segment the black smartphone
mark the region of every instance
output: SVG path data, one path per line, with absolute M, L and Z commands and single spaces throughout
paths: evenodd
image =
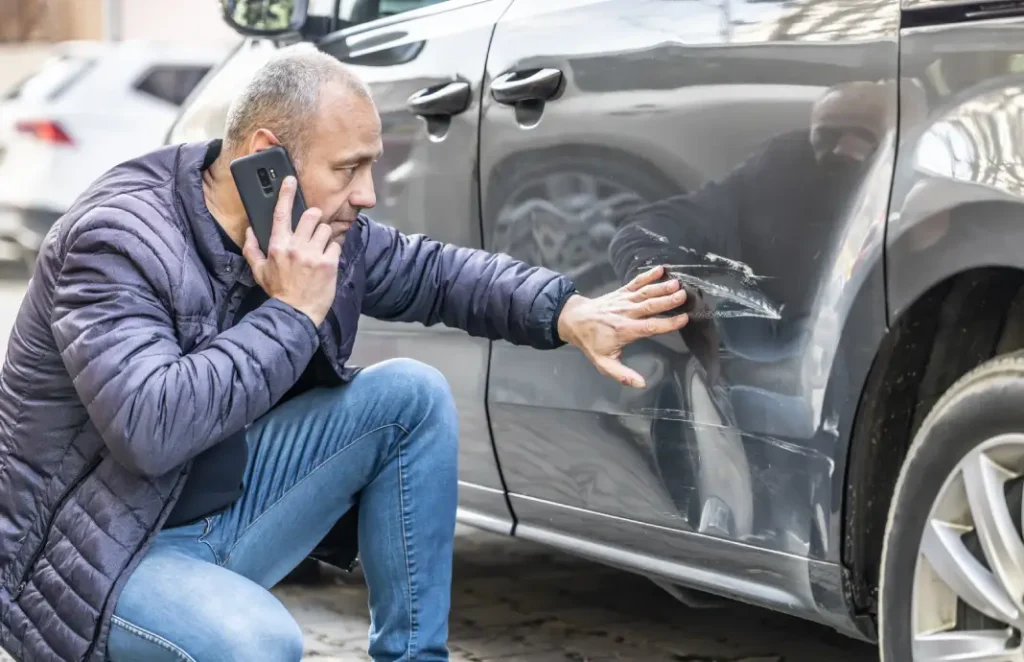
M 282 183 L 285 177 L 298 175 L 286 150 L 280 146 L 274 146 L 267 149 L 233 160 L 230 164 L 230 169 L 242 202 L 259 245 L 264 254 L 267 255 L 273 220 L 273 215 Z M 296 227 L 301 216 L 307 209 L 300 187 L 297 186 L 292 211 L 292 229 Z

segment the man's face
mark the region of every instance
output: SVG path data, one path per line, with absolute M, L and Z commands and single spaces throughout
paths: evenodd
M 308 130 L 306 147 L 296 164 L 299 182 L 306 204 L 321 209 L 323 213 L 322 222 L 330 224 L 334 241 L 341 243 L 361 210 L 374 207 L 376 201 L 371 172 L 372 165 L 381 156 L 382 148 L 380 119 L 373 103 L 337 85 L 327 85 L 321 94 L 320 109 L 315 124 Z
M 845 163 L 864 163 L 874 154 L 891 121 L 889 108 L 892 88 L 886 82 L 856 81 L 838 85 L 827 91 L 814 105 L 812 110 L 810 139 L 819 163 L 837 165 Z

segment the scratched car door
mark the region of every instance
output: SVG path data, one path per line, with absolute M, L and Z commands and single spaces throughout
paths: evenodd
M 647 390 L 630 389 L 600 375 L 574 347 L 541 353 L 496 342 L 491 363 L 488 406 L 498 457 L 521 535 L 573 547 L 581 538 L 598 544 L 592 553 L 610 559 L 612 546 L 679 558 L 682 547 L 659 537 L 665 529 L 693 532 L 794 554 L 833 558 L 837 550 L 824 548 L 834 526 L 835 420 L 829 418 L 826 387 L 843 369 L 836 324 L 846 317 L 861 246 L 877 245 L 891 168 L 898 5 L 884 0 L 709 3 L 693 0 L 515 0 L 496 28 L 488 60 L 481 126 L 481 178 L 485 247 L 564 272 L 575 278 L 582 293 L 594 297 L 618 287 L 651 265 L 665 264 L 690 293 L 691 324 L 681 332 L 637 343 L 626 349 L 624 361 L 647 378 Z M 884 324 L 882 280 L 860 279 L 857 292 L 869 312 L 863 324 Z

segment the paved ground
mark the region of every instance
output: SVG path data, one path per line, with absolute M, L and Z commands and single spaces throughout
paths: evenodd
M 867 662 L 876 658 L 872 650 L 826 630 L 762 610 L 737 605 L 715 610 L 695 610 L 686 608 L 645 579 L 518 541 L 469 530 L 460 533 L 457 546 L 451 627 L 452 659 L 463 662 L 506 661 L 538 662 L 627 660 L 637 662 Z M 340 583 L 313 589 L 289 589 L 277 591 L 307 629 L 309 660 L 370 660 L 365 654 L 365 594 L 362 585 Z
M 681 605 L 645 579 L 522 542 L 461 528 L 457 541 L 450 644 L 455 662 L 601 662 L 619 660 L 638 662 L 868 662 L 877 658 L 872 649 L 822 628 L 773 613 L 739 605 L 713 610 L 692 610 Z M 318 662 L 345 662 L 371 659 L 365 654 L 368 623 L 365 588 L 360 575 L 331 574 L 315 587 L 288 586 L 275 590 L 303 626 L 307 640 L 307 660 Z M 21 281 L 0 279 L 0 352 L 4 347 L 24 286 Z M 9 661 L 0 652 L 0 662 Z

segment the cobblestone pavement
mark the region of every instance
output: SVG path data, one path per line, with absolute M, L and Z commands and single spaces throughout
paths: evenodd
M 738 604 L 708 610 L 686 608 L 645 578 L 579 559 L 526 542 L 462 528 L 457 538 L 450 645 L 454 662 L 728 662 L 867 662 L 878 659 L 872 648 L 820 627 L 778 614 Z M 365 653 L 367 623 L 364 588 L 358 576 L 339 575 L 314 588 L 284 587 L 275 591 L 301 623 L 307 636 L 307 659 L 322 662 L 371 660 Z
M 537 545 L 460 527 L 457 539 L 450 645 L 453 662 L 662 662 L 868 662 L 878 657 L 872 648 L 814 625 L 767 611 L 736 604 L 718 609 L 698 610 L 685 607 L 644 578 L 565 555 Z M 307 643 L 306 659 L 315 662 L 344 662 L 370 660 L 365 651 L 368 622 L 365 587 L 359 574 L 330 573 L 316 586 L 283 586 L 274 590 L 303 626 Z M 25 283 L 0 280 L 0 356 L 4 355 L 6 341 Z M 11 661 L 0 652 L 0 662 Z

